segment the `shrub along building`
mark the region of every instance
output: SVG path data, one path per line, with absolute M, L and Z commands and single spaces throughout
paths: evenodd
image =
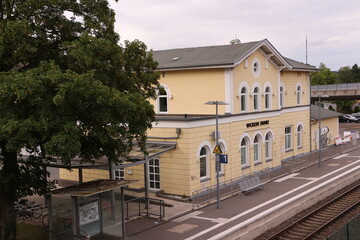
M 218 105 L 219 146 L 222 152 L 228 155 L 228 163 L 220 166 L 220 182 L 240 177 L 247 174 L 267 168 L 273 168 L 281 165 L 282 160 L 309 152 L 311 143 L 310 114 L 310 84 L 309 73 L 317 71 L 315 67 L 283 57 L 267 39 L 259 41 L 217 46 L 165 50 L 153 52 L 154 59 L 159 62 L 158 70 L 161 74 L 160 82 L 162 87 L 156 100 L 151 100 L 157 113 L 157 120 L 148 132 L 148 146 L 158 147 L 165 150 L 153 153 L 149 150 L 148 186 L 153 190 L 160 190 L 170 194 L 190 196 L 194 190 L 216 184 L 215 155 L 213 151 L 215 147 L 215 106 L 204 104 L 208 101 L 224 101 L 229 105 Z M 123 165 L 112 166 L 110 171 L 91 169 L 82 171 L 84 181 L 100 178 L 116 178 L 130 180 L 144 180 L 144 165 L 132 165 L 125 161 Z M 61 179 L 78 181 L 78 171 L 60 170 Z M 130 187 L 137 188 L 144 188 L 144 182 L 140 181 Z

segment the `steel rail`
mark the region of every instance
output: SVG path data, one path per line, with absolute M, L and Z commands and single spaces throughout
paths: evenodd
M 328 207 L 333 204 L 334 204 L 342 199 L 346 196 L 360 189 L 360 184 L 358 184 L 339 196 L 332 200 L 323 204 L 309 213 L 302 217 L 283 229 L 280 230 L 266 239 L 271 240 L 279 239 L 279 237 L 284 235 L 289 232 L 297 225 L 306 221 L 316 214 L 322 212 L 320 211 L 325 211 L 326 207 Z M 302 239 L 310 239 L 310 237 L 312 237 L 316 234 L 317 234 L 330 224 L 336 221 L 337 220 L 346 213 L 348 212 L 360 203 L 360 199 L 357 199 L 359 200 L 355 202 L 349 206 L 344 210 L 344 209 L 339 213 L 338 213 L 334 216 L 328 221 L 320 226 L 315 230 L 312 230 L 312 231 L 309 235 Z

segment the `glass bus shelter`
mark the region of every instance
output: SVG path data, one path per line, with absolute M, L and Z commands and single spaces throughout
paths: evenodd
M 121 238 L 125 238 L 124 199 L 124 187 L 131 183 L 136 182 L 131 180 L 96 180 L 54 190 L 46 194 L 46 198 L 49 209 L 48 215 L 49 219 L 49 231 L 50 235 L 49 239 L 74 239 L 74 236 L 94 236 L 99 234 L 112 236 Z

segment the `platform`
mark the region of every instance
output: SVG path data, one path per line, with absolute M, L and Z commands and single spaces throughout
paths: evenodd
M 154 221 L 154 227 L 132 236 L 125 239 L 130 240 L 141 240 L 145 239 L 168 240 L 198 240 L 233 239 L 237 238 L 242 239 L 252 239 L 269 229 L 277 225 L 288 218 L 303 210 L 344 187 L 360 179 L 360 149 L 356 149 L 345 154 L 340 155 L 323 162 L 320 167 L 316 165 L 288 175 L 272 181 L 264 186 L 265 188 L 250 193 L 245 196 L 235 196 L 222 201 L 218 210 L 215 204 L 194 211 L 180 210 L 176 213 L 180 216 L 162 224 Z M 175 206 L 173 211 L 178 208 Z

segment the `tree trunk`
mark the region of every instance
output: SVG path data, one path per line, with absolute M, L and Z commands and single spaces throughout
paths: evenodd
M 16 197 L 17 188 L 19 176 L 19 169 L 17 163 L 17 152 L 8 152 L 5 147 L 1 147 L 3 158 L 3 166 L 0 170 L 0 240 L 16 240 L 16 220 L 14 204 Z

